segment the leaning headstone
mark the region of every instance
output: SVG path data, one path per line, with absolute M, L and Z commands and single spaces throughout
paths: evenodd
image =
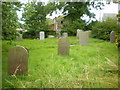
M 9 52 L 8 61 L 8 74 L 11 75 L 26 74 L 27 74 L 28 70 L 28 50 L 25 48 L 21 46 L 17 46 L 13 47 Z
M 80 34 L 79 37 L 80 45 L 82 46 L 90 44 L 89 43 L 89 32 L 80 32 L 82 33 L 78 33 Z
M 22 41 L 22 34 L 19 34 L 19 36 L 16 36 L 16 41 Z
M 116 41 L 115 36 L 116 35 L 115 31 L 111 31 L 110 36 L 110 41 L 111 43 L 115 43 L 115 39 Z
M 45 35 L 44 31 L 40 31 L 42 32 L 39 32 L 40 40 L 44 40 L 45 39 Z
M 77 31 L 76 38 L 79 39 L 79 35 L 81 34 L 78 33 L 83 32 L 83 30 L 77 29 Z
M 69 41 L 67 37 L 61 37 L 58 42 L 58 55 L 69 55 Z
M 63 33 L 62 36 L 64 37 L 68 37 L 68 33 Z

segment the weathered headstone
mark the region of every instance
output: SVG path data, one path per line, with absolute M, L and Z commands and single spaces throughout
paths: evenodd
M 45 39 L 45 35 L 44 31 L 40 31 L 42 32 L 39 32 L 40 40 L 44 40 Z
M 79 35 L 80 33 L 79 37 L 80 45 L 82 46 L 90 44 L 89 43 L 89 32 L 80 32 Z
M 19 36 L 16 36 L 16 41 L 22 41 L 22 34 L 19 34 Z
M 68 33 L 63 33 L 62 36 L 64 37 L 68 37 Z
M 17 46 L 13 47 L 9 52 L 8 61 L 8 74 L 11 75 L 26 74 L 27 74 L 28 70 L 28 53 L 27 49 L 21 46 Z
M 67 37 L 61 37 L 58 42 L 58 55 L 69 55 L 69 41 Z
M 110 36 L 110 41 L 111 43 L 115 43 L 115 35 L 116 35 L 115 31 L 111 31 Z
M 77 31 L 76 38 L 79 39 L 79 35 L 81 34 L 78 33 L 83 32 L 82 30 L 78 29 L 77 29 Z

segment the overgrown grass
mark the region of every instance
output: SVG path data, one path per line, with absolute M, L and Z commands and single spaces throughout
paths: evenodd
M 3 67 L 3 88 L 11 88 L 9 87 L 16 88 L 117 88 L 118 86 L 118 67 L 117 69 L 118 63 L 118 59 L 117 48 L 115 45 L 105 41 L 96 39 L 90 38 L 90 44 L 87 46 L 81 46 L 79 45 L 79 41 L 74 37 L 69 37 L 70 44 L 74 44 L 76 46 L 70 46 L 70 55 L 68 56 L 59 56 L 57 55 L 57 51 L 58 39 L 52 39 L 48 38 L 44 40 L 33 40 L 13 41 L 12 44 L 7 43 L 10 41 L 3 41 L 3 51 L 2 49 L 3 61 L 2 65 Z M 7 68 L 8 52 L 10 48 L 14 46 L 15 45 L 20 45 L 28 48 L 29 50 L 29 71 L 27 76 L 23 75 L 19 76 L 8 76 L 7 73 Z

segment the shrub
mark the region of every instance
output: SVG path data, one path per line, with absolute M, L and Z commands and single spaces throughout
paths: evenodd
M 105 40 L 109 40 L 110 32 L 112 31 L 116 31 L 116 33 L 120 33 L 119 32 L 120 25 L 118 25 L 116 20 L 109 18 L 105 21 L 101 22 L 97 22 L 92 28 L 92 37 L 101 39 Z
M 62 29 L 67 31 L 70 36 L 75 36 L 76 34 L 77 29 L 85 30 L 85 25 L 86 27 L 85 21 L 81 20 L 82 19 L 78 19 L 74 21 L 72 21 L 72 22 L 68 24 L 64 24 Z

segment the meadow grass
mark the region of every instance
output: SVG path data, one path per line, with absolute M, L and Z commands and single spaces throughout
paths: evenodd
M 69 37 L 70 44 L 74 45 L 75 46 L 70 46 L 70 52 L 69 56 L 60 56 L 57 54 L 58 40 L 59 39 L 53 38 L 47 38 L 44 40 L 39 40 L 33 39 L 35 40 L 29 39 L 25 39 L 22 41 L 12 41 L 12 44 L 9 43 L 9 41 L 3 41 L 2 56 L 2 70 L 3 78 L 2 80 L 3 84 L 3 88 L 54 88 L 118 88 L 118 67 L 117 69 L 118 63 L 118 54 L 116 45 L 113 43 L 109 43 L 109 42 L 97 39 L 90 38 L 90 42 L 88 46 L 81 46 L 79 45 L 79 41 L 74 37 Z M 29 68 L 28 75 L 10 76 L 7 75 L 7 67 L 8 53 L 9 49 L 16 45 L 18 45 L 26 47 L 29 49 Z

